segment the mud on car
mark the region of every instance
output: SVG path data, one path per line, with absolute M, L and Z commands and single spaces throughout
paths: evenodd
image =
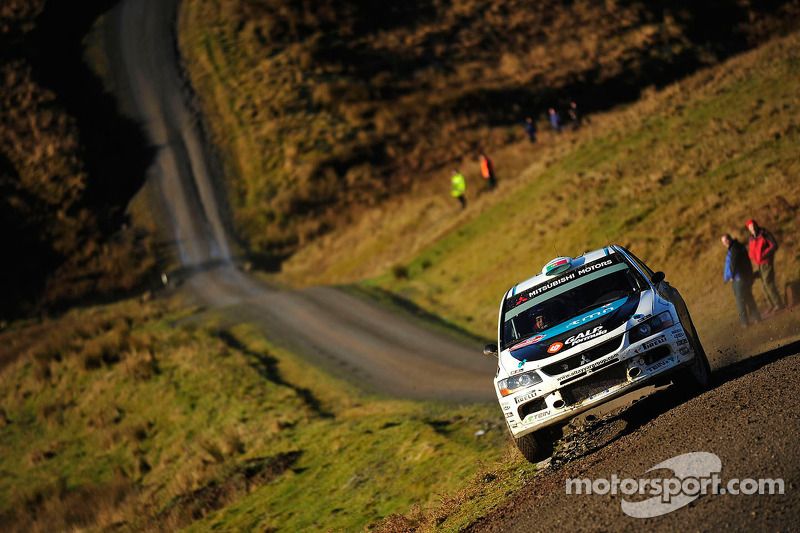
M 663 272 L 654 272 L 624 247 L 613 245 L 574 258 L 560 256 L 546 264 L 541 273 L 514 286 L 505 294 L 500 305 L 497 344 L 486 344 L 484 354 L 498 357 L 495 390 L 508 426 L 522 454 L 530 461 L 539 461 L 548 454 L 555 438 L 554 432 L 578 414 L 652 382 L 672 382 L 677 386 L 698 390 L 707 386 L 710 374 L 709 365 L 683 297 L 665 281 Z

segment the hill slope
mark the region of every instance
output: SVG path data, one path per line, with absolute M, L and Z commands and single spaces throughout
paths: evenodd
M 299 3 L 282 0 L 251 1 L 187 0 L 181 6 L 179 42 L 189 74 L 211 126 L 212 139 L 221 148 L 238 233 L 254 257 L 286 256 L 319 235 L 359 217 L 361 208 L 437 178 L 446 166 L 483 146 L 491 150 L 521 135 L 521 122 L 526 115 L 541 117 L 548 106 L 562 106 L 567 98 L 576 98 L 587 111 L 636 98 L 643 87 L 666 83 L 763 40 L 766 35 L 797 20 L 797 1 L 760 3 L 743 0 L 720 0 L 713 2 L 640 2 L 542 1 L 417 0 L 388 7 L 365 1 Z
M 467 211 L 461 213 L 445 194 L 402 199 L 370 212 L 348 228 L 299 253 L 284 265 L 287 279 L 341 283 L 378 275 L 375 284 L 488 337 L 494 334 L 497 301 L 512 284 L 536 273 L 553 255 L 577 255 L 614 241 L 627 246 L 655 268 L 667 272 L 668 280 L 683 291 L 696 317 L 702 335 L 712 325 L 721 332 L 735 321 L 732 293 L 720 283 L 724 253 L 718 237 L 725 231 L 744 239 L 743 223 L 752 216 L 774 232 L 783 245 L 777 256 L 779 284 L 800 277 L 800 245 L 796 231 L 800 215 L 800 169 L 795 153 L 800 134 L 797 48 L 800 35 L 793 34 L 659 91 L 626 108 L 594 117 L 592 124 L 579 131 L 551 139 L 534 150 L 525 142 L 497 152 L 495 159 L 502 180 L 496 193 L 476 195 Z M 475 162 L 464 168 L 475 173 Z

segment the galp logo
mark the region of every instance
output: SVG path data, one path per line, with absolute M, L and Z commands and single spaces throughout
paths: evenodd
M 722 465 L 720 459 L 716 454 L 705 452 L 692 452 L 673 457 L 650 468 L 647 472 L 658 470 L 669 470 L 673 473 L 673 477 L 660 480 L 662 489 L 658 491 L 658 495 L 642 501 L 634 502 L 623 499 L 621 503 L 622 511 L 629 516 L 636 518 L 650 518 L 666 514 L 686 506 L 700 496 L 700 491 L 684 490 L 687 480 L 692 482 L 709 478 L 721 472 Z M 669 490 L 673 488 L 678 490 Z

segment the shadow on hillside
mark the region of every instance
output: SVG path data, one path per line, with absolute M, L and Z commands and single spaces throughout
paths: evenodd
M 153 161 L 155 150 L 149 143 L 140 124 L 120 114 L 116 98 L 105 90 L 102 82 L 84 61 L 84 39 L 98 18 L 118 3 L 118 0 L 86 0 L 77 4 L 63 1 L 48 2 L 46 8 L 36 21 L 36 27 L 24 48 L 28 58 L 33 66 L 35 79 L 58 94 L 58 101 L 76 120 L 85 154 L 85 162 L 89 177 L 85 204 L 98 213 L 102 231 L 107 234 L 117 229 L 125 220 L 124 212 L 130 200 L 144 183 L 146 170 Z
M 279 361 L 268 353 L 252 350 L 227 330 L 218 330 L 214 335 L 228 346 L 246 355 L 251 366 L 266 380 L 281 386 L 289 388 L 295 392 L 300 400 L 305 404 L 308 409 L 321 418 L 334 418 L 334 414 L 326 409 L 310 389 L 298 386 L 286 380 L 281 373 L 279 367 Z
M 121 115 L 114 97 L 105 91 L 102 83 L 84 61 L 83 40 L 98 17 L 116 4 L 118 0 L 89 0 L 79 3 L 55 0 L 47 2 L 28 33 L 18 31 L 4 41 L 0 59 L 11 62 L 19 60 L 21 69 L 30 67 L 35 83 L 55 94 L 53 106 L 64 111 L 77 127 L 79 147 L 73 151 L 86 173 L 86 181 L 80 197 L 64 214 L 65 225 L 82 223 L 84 213 L 91 213 L 93 228 L 102 241 L 86 246 L 102 246 L 119 242 L 127 222 L 126 209 L 131 199 L 142 186 L 155 152 L 148 142 L 139 124 Z M 4 252 L 10 259 L 4 284 L 6 297 L 0 307 L 0 313 L 9 317 L 21 316 L 37 310 L 48 293 L 53 274 L 62 267 L 73 268 L 68 262 L 80 254 L 81 238 L 88 239 L 84 234 L 78 235 L 78 242 L 56 242 L 60 237 L 49 228 L 62 206 L 49 204 L 19 185 L 20 177 L 8 161 L 0 160 L 0 172 L 12 186 L 11 193 L 24 200 L 23 205 L 31 205 L 33 213 L 13 209 L 3 213 Z M 114 300 L 122 293 L 129 294 L 128 289 L 110 290 L 96 279 L 97 273 L 71 270 L 58 280 L 66 285 L 76 281 L 90 284 L 95 288 L 87 294 L 68 296 L 69 290 L 56 292 L 63 295 L 44 305 L 48 312 L 58 312 L 77 302 Z M 142 236 L 129 232 L 128 238 L 141 243 Z M 55 175 L 48 178 L 54 182 L 68 177 Z M 40 112 L 46 117 L 47 109 L 42 105 Z

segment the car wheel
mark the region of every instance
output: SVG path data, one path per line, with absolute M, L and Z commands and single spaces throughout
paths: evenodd
M 678 385 L 684 390 L 691 392 L 698 392 L 707 388 L 710 382 L 711 370 L 707 357 L 696 330 L 690 318 L 688 328 L 684 327 L 694 352 L 695 356 L 692 362 L 687 366 L 680 370 L 674 381 Z
M 535 432 L 526 435 L 520 438 L 515 439 L 515 442 L 519 450 L 522 454 L 529 462 L 534 463 L 540 462 L 549 456 L 551 446 L 548 446 L 547 443 L 539 432 Z

